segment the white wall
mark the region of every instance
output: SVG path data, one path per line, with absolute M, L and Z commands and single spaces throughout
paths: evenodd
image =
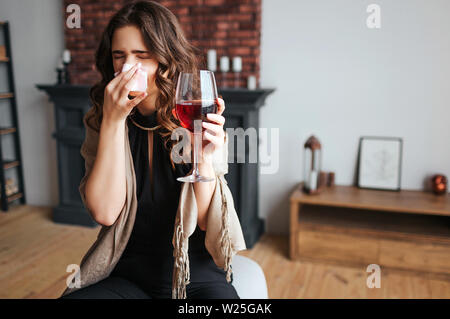
M 26 196 L 27 194 L 27 204 L 53 206 L 58 203 L 58 191 L 56 145 L 55 140 L 50 136 L 54 131 L 54 121 L 53 104 L 49 102 L 47 95 L 35 87 L 36 84 L 51 84 L 56 82 L 56 74 L 55 70 L 59 57 L 63 51 L 64 39 L 63 33 L 64 29 L 62 9 L 62 0 L 1 0 L 0 5 L 0 20 L 8 20 L 10 25 L 13 59 L 13 65 L 16 89 L 19 123 L 22 151 Z
M 278 88 L 261 111 L 261 127 L 280 127 L 280 167 L 277 174 L 260 176 L 260 216 L 266 218 L 267 230 L 272 233 L 289 233 L 289 195 L 295 185 L 302 180 L 302 146 L 309 135 L 315 133 L 323 144 L 323 170 L 336 172 L 336 184 L 351 185 L 354 179 L 359 137 L 365 135 L 403 137 L 402 189 L 421 189 L 426 175 L 439 172 L 450 176 L 450 17 L 450 0 L 398 0 L 394 1 L 374 0 L 317 0 L 263 0 L 262 17 L 261 86 Z M 381 29 L 368 29 L 366 25 L 366 8 L 371 2 L 381 6 Z

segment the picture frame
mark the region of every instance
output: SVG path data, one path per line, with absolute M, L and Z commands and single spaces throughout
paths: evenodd
M 363 188 L 380 190 L 401 191 L 401 186 L 402 154 L 403 150 L 403 142 L 402 138 L 394 137 L 382 137 L 364 136 L 360 138 L 359 145 L 357 184 L 358 188 Z

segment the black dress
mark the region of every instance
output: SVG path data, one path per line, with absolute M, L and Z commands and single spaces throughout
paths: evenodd
M 169 298 L 172 285 L 173 263 L 173 249 L 172 240 L 176 215 L 182 183 L 176 180 L 177 177 L 184 176 L 190 172 L 193 164 L 175 164 L 175 172 L 172 168 L 169 157 L 170 151 L 165 148 L 162 138 L 156 129 L 153 133 L 153 182 L 151 186 L 150 179 L 148 148 L 148 132 L 136 126 L 128 118 L 129 138 L 136 178 L 138 204 L 134 226 L 127 245 L 124 252 L 111 275 L 125 278 L 133 282 L 151 295 L 164 295 L 165 298 Z M 187 295 L 189 299 L 189 288 L 208 283 L 223 286 L 226 281 L 226 274 L 224 270 L 217 267 L 205 246 L 205 233 L 197 226 L 195 232 L 189 237 L 190 283 L 187 287 Z M 156 112 L 146 116 L 142 115 L 136 107 L 136 112 L 132 115 L 135 122 L 145 127 L 153 127 L 157 125 Z

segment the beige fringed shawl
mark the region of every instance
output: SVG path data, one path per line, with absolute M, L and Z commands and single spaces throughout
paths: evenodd
M 68 288 L 63 292 L 63 296 L 107 278 L 119 260 L 128 242 L 134 223 L 137 209 L 136 180 L 131 151 L 128 138 L 128 125 L 125 123 L 126 189 L 126 202 L 113 226 L 102 226 L 96 240 L 81 260 L 79 273 L 81 282 L 79 287 Z M 213 164 L 216 177 L 215 188 L 208 211 L 205 247 L 212 257 L 216 265 L 227 272 L 227 281 L 230 282 L 231 277 L 231 261 L 234 254 L 241 250 L 245 250 L 246 246 L 239 220 L 235 211 L 233 199 L 224 175 L 228 173 L 227 154 L 228 138 L 226 136 L 226 144 L 221 151 L 216 151 L 213 156 Z M 186 298 L 186 287 L 189 283 L 190 277 L 188 251 L 188 239 L 195 230 L 197 223 L 197 207 L 193 183 L 183 183 L 175 222 L 172 242 L 174 247 L 174 265 L 172 289 L 172 298 L 177 299 Z M 79 189 L 83 203 L 86 208 L 85 185 L 95 160 L 99 138 L 100 129 L 92 118 L 93 107 L 84 116 L 83 120 L 86 130 L 86 136 L 81 148 L 81 154 L 85 161 L 85 174 L 80 183 Z

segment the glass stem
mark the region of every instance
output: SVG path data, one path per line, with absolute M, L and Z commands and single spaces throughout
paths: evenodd
M 199 164 L 198 158 L 200 150 L 199 148 L 200 146 L 202 135 L 202 133 L 194 133 L 194 166 L 193 173 L 195 176 L 199 176 L 200 174 L 199 175 L 198 162 Z

